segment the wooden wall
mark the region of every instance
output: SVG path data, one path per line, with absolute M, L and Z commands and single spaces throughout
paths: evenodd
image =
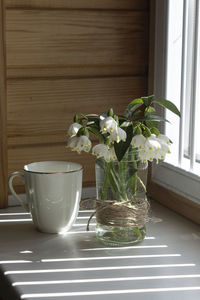
M 109 107 L 113 107 L 116 113 L 122 113 L 126 104 L 133 98 L 147 94 L 148 71 L 149 33 L 149 0 L 9 0 L 5 0 L 5 30 L 7 85 L 7 136 L 8 174 L 16 170 L 22 169 L 24 164 L 34 161 L 49 160 L 63 160 L 78 161 L 84 165 L 84 186 L 94 185 L 94 157 L 87 154 L 78 155 L 65 148 L 67 140 L 66 135 L 66 129 L 72 121 L 73 113 L 96 113 L 107 111 Z M 21 182 L 16 182 L 18 191 L 22 191 Z

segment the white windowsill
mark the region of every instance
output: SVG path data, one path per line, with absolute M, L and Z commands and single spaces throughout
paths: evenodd
M 85 231 L 87 220 L 90 214 L 88 211 L 81 211 L 75 225 L 67 235 L 46 234 L 36 231 L 29 215 L 23 213 L 23 209 L 18 206 L 0 210 L 0 292 L 1 297 L 6 295 L 5 299 L 19 300 L 22 295 L 27 295 L 23 299 L 52 299 L 56 300 L 63 299 L 84 300 L 88 299 L 97 300 L 103 299 L 110 300 L 130 300 L 134 299 L 141 300 L 149 299 L 154 300 L 185 300 L 200 300 L 200 265 L 199 260 L 200 238 L 200 227 L 153 201 L 152 206 L 153 216 L 161 218 L 161 223 L 147 223 L 147 238 L 141 243 L 133 247 L 117 248 L 105 247 L 96 240 L 94 229 L 95 223 L 93 219 L 89 233 Z

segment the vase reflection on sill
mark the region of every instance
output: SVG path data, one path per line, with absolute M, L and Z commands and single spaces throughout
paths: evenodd
M 130 246 L 142 241 L 146 234 L 146 222 L 148 214 L 149 205 L 146 196 L 147 169 L 148 163 L 141 162 L 138 158 L 138 150 L 130 148 L 121 161 L 113 161 L 107 162 L 102 158 L 97 159 L 96 164 L 96 190 L 97 194 L 96 215 L 96 219 L 97 223 L 96 228 L 96 237 L 104 244 L 110 246 Z

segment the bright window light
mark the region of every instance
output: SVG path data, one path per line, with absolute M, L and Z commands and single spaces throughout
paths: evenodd
M 40 281 L 28 281 L 16 282 L 12 283 L 13 286 L 17 286 L 36 285 L 40 285 L 63 284 L 67 284 L 86 283 L 107 282 L 126 281 L 137 281 L 154 280 L 173 279 L 183 279 L 196 278 L 200 278 L 200 274 L 187 274 L 185 275 L 174 275 L 154 276 L 150 276 L 130 277 L 122 277 L 110 278 L 112 277 L 106 278 L 94 278 L 85 279 L 65 280 L 60 280 Z
M 73 261 L 85 261 L 100 260 L 104 260 L 121 259 L 125 259 L 142 258 L 152 258 L 169 257 L 179 257 L 182 255 L 180 254 L 154 254 L 152 255 L 134 255 L 116 256 L 109 256 L 97 257 L 93 257 L 69 258 L 50 259 L 41 259 L 41 262 L 56 262 Z
M 5 275 L 18 274 L 33 274 L 48 273 L 52 273 L 71 272 L 77 272 L 96 271 L 113 270 L 117 270 L 136 269 L 141 269 L 166 268 L 193 267 L 196 265 L 192 263 L 188 264 L 166 264 L 148 265 L 144 265 L 124 266 L 120 266 L 100 267 L 95 267 L 81 268 L 77 268 L 57 269 L 51 269 L 31 270 L 13 270 L 4 272 Z
M 197 286 L 193 287 L 182 287 L 162 288 L 157 288 L 139 289 L 119 290 L 114 290 L 94 291 L 90 291 L 74 292 L 54 293 L 48 293 L 22 294 L 21 299 L 31 298 L 54 297 L 61 297 L 80 296 L 85 296 L 98 295 L 127 294 L 146 293 L 164 292 L 183 291 L 189 291 L 200 290 L 200 286 Z

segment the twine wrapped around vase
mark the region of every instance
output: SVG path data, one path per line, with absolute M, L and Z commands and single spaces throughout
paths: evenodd
M 97 200 L 96 203 L 97 204 L 96 211 L 96 218 L 97 222 L 103 225 L 110 226 L 118 226 L 123 227 L 136 226 L 140 228 L 144 226 L 146 223 L 148 218 L 149 204 L 146 197 L 143 199 L 137 199 L 137 202 L 132 203 L 131 201 L 126 201 L 122 202 L 105 200 L 101 201 Z
M 144 226 L 149 219 L 148 214 L 150 206 L 148 201 L 146 197 L 144 198 L 136 198 L 135 202 L 131 201 L 125 201 L 121 202 L 113 200 L 100 200 L 92 199 L 96 201 L 96 209 L 89 218 L 87 226 L 87 230 L 89 230 L 89 225 L 91 220 L 94 215 L 96 215 L 96 221 L 102 225 L 111 226 L 128 227 L 133 226 L 141 228 Z

